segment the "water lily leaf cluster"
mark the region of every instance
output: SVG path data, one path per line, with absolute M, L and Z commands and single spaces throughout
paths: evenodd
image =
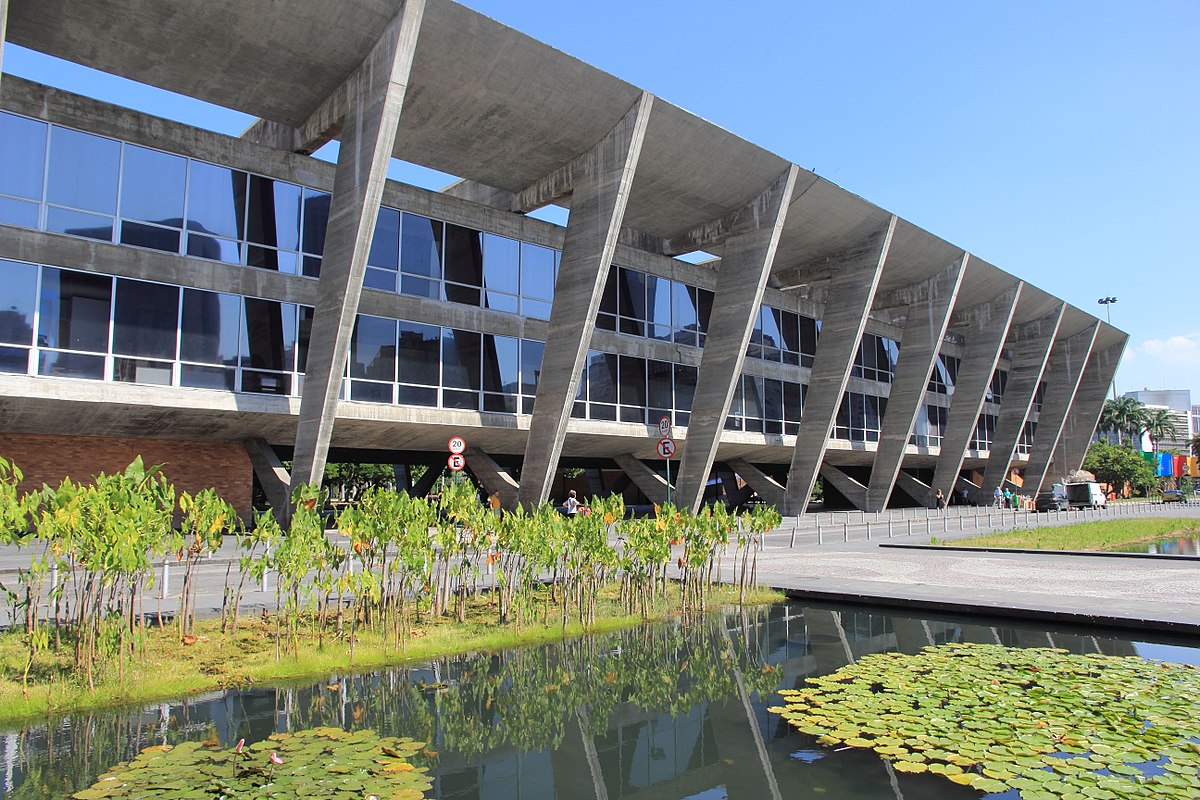
M 926 648 L 917 654 L 883 653 L 869 655 L 829 675 L 808 679 L 809 687 L 781 692 L 787 705 L 771 708 L 801 732 L 818 737 L 820 744 L 875 750 L 899 773 L 929 773 L 991 794 L 1015 789 L 1023 800 L 1118 800 L 1126 798 L 1180 799 L 1200 797 L 1200 720 L 1195 699 L 1200 695 L 1200 671 L 1193 666 L 1103 655 L 1075 655 L 1062 650 L 954 643 Z
M 320 797 L 326 800 L 374 798 L 381 800 L 421 800 L 433 784 L 424 767 L 415 766 L 410 759 L 425 749 L 425 743 L 405 738 L 381 738 L 369 729 L 351 733 L 338 728 L 317 728 L 289 734 L 279 733 L 245 747 L 215 749 L 196 742 L 148 747 L 131 761 L 113 766 L 90 787 L 74 794 L 75 800 L 154 797 L 169 800 Z

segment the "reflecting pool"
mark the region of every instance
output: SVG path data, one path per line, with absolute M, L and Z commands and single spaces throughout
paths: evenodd
M 1200 537 L 1194 536 L 1181 535 L 1168 537 L 1146 542 L 1140 542 L 1113 549 L 1113 552 L 1145 553 L 1167 555 L 1195 556 L 1200 555 Z
M 1200 665 L 1200 648 L 1194 640 L 1142 639 L 1108 631 L 1067 628 L 1054 629 L 975 618 L 932 617 L 858 607 L 786 604 L 708 616 L 697 622 L 667 622 L 550 645 L 452 657 L 383 672 L 328 676 L 316 682 L 213 693 L 145 708 L 73 716 L 0 734 L 4 762 L 3 797 L 58 798 L 91 786 L 101 772 L 150 746 L 200 740 L 232 748 L 243 737 L 249 745 L 273 734 L 325 727 L 374 731 L 386 737 L 408 737 L 428 743 L 422 757 L 435 781 L 429 797 L 488 800 L 572 798 L 631 799 L 891 798 L 980 798 L 980 792 L 928 774 L 901 774 L 871 751 L 826 748 L 766 710 L 780 702 L 777 689 L 801 687 L 806 678 L 828 674 L 872 652 L 916 652 L 927 645 L 954 642 L 998 643 L 1018 647 L 1056 647 L 1080 654 L 1132 655 Z

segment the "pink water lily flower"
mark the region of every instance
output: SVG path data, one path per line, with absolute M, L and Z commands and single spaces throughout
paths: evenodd
M 241 754 L 245 743 L 245 738 L 239 739 L 239 740 L 234 749 L 234 753 Z
M 272 751 L 270 758 L 271 763 L 278 765 L 283 763 L 282 759 L 279 757 L 275 751 Z

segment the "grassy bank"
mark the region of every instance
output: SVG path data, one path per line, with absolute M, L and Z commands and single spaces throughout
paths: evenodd
M 1088 551 L 1106 551 L 1133 544 L 1174 536 L 1195 536 L 1200 534 L 1200 521 L 1193 519 L 1128 519 L 1094 522 L 1007 532 L 946 542 L 956 546 Z
M 468 605 L 465 622 L 426 616 L 415 629 L 406 647 L 399 648 L 374 631 L 362 627 L 356 634 L 353 661 L 346 641 L 326 632 L 323 641 L 305 632 L 295 655 L 276 660 L 274 622 L 256 618 L 243 619 L 235 636 L 221 633 L 218 621 L 200 621 L 196 627 L 197 640 L 191 645 L 182 645 L 176 628 L 148 629 L 144 650 L 125 662 L 123 681 L 112 664 L 92 691 L 73 675 L 69 648 L 39 655 L 30 671 L 28 697 L 23 696 L 22 679 L 28 652 L 19 633 L 0 634 L 0 726 L 12 726 L 58 714 L 161 701 L 207 691 L 302 679 L 315 679 L 334 673 L 369 670 L 470 651 L 495 650 L 635 626 L 643 621 L 639 615 L 626 615 L 614 593 L 607 591 L 597 607 L 596 623 L 586 631 L 574 620 L 564 629 L 560 609 L 549 608 L 545 624 L 526 625 L 518 632 L 515 625 L 498 625 L 494 607 L 483 597 Z M 679 613 L 677 589 L 658 599 L 650 617 L 663 620 Z M 708 600 L 709 609 L 738 603 L 738 590 L 732 587 L 715 587 Z M 756 605 L 783 601 L 781 592 L 753 588 L 747 592 L 747 603 Z

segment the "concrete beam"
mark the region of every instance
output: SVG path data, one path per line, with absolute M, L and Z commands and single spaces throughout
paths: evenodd
M 752 489 L 768 504 L 782 509 L 786 501 L 786 488 L 754 466 L 743 459 L 733 459 L 727 462 L 730 467 L 747 482 Z
M 242 134 L 242 138 L 282 150 L 309 155 L 330 141 L 341 136 L 347 127 L 348 117 L 362 113 L 362 89 L 388 79 L 401 85 L 401 103 L 425 7 L 425 0 L 406 0 L 365 61 L 313 110 L 305 122 L 295 127 L 263 119 L 257 120 Z M 402 72 L 396 72 L 395 54 L 400 54 L 403 60 Z
M 1077 392 L 1099 328 L 1098 321 L 1081 332 L 1066 339 L 1057 341 L 1051 351 L 1048 367 L 1047 386 L 1029 461 L 1025 468 L 1023 494 L 1034 495 L 1040 490 L 1047 474 L 1051 458 L 1056 449 L 1072 404 Z
M 857 508 L 861 510 L 866 507 L 867 487 L 848 475 L 839 468 L 829 464 L 823 464 L 820 468 L 820 475 L 849 500 Z
M 896 476 L 895 485 L 911 497 L 915 501 L 924 505 L 929 506 L 933 504 L 934 490 L 928 485 L 915 478 L 910 474 L 901 469 Z M 947 493 L 947 503 L 950 497 Z
M 406 0 L 401 10 L 391 21 L 366 60 L 347 83 L 348 106 L 336 170 L 316 307 L 311 334 L 294 454 L 292 485 L 321 482 L 360 298 L 367 259 L 385 183 L 424 8 L 424 0 Z
M 585 361 L 601 299 L 617 244 L 618 237 L 654 99 L 644 92 L 614 129 L 584 157 L 576 158 L 577 170 L 571 174 L 572 199 L 533 414 L 523 464 L 519 502 L 530 508 L 546 501 L 559 459 L 578 383 Z
M 923 410 L 926 390 L 948 327 L 950 314 L 956 300 L 969 259 L 964 252 L 954 263 L 937 274 L 910 288 L 915 304 L 909 306 L 894 378 L 890 390 L 868 488 L 865 510 L 878 511 L 886 508 L 910 438 L 917 414 Z
M 752 202 L 739 211 L 737 219 L 730 224 L 730 236 L 725 240 L 713 306 L 700 365 L 678 480 L 677 505 L 694 513 L 699 509 L 738 380 L 740 381 L 747 348 L 759 315 L 762 299 L 799 171 L 797 166 L 793 165 Z
M 833 281 L 835 276 L 848 270 L 854 270 L 877 255 L 877 236 L 872 236 L 814 262 L 789 266 L 775 271 L 773 275 L 773 287 L 785 291 L 818 284 L 827 284 Z
M 614 460 L 639 490 L 654 504 L 661 505 L 667 503 L 668 485 L 666 479 L 631 454 L 615 456 Z
M 516 197 L 514 193 L 500 188 L 488 186 L 475 181 L 463 179 L 441 189 L 440 193 L 503 211 L 515 211 Z
M 243 443 L 255 474 L 277 519 L 285 522 L 290 516 L 291 505 L 290 484 L 290 477 L 273 448 L 266 440 L 259 438 L 246 439 Z
M 855 256 L 843 259 L 832 279 L 828 300 L 824 310 L 821 334 L 810 375 L 805 406 L 797 437 L 787 484 L 788 492 L 784 513 L 791 515 L 804 513 L 823 460 L 827 444 L 854 362 L 854 355 L 859 346 L 898 221 L 894 214 L 887 223 L 851 251 Z
M 516 509 L 519 487 L 517 481 L 485 452 L 477 447 L 468 447 L 465 452 L 468 468 L 482 485 L 489 496 L 495 492 L 499 492 L 502 507 L 509 510 Z
M 1041 318 L 1012 328 L 1009 335 L 1011 357 L 1007 383 L 981 485 L 972 498 L 977 503 L 991 503 L 996 489 L 1001 488 L 1006 479 L 1022 431 L 1031 411 L 1031 405 L 1042 379 L 1066 306 L 1061 303 L 1055 310 Z
M 1053 461 L 1054 473 L 1064 475 L 1081 468 L 1096 428 L 1109 389 L 1128 340 L 1127 336 L 1116 343 L 1101 349 L 1094 349 L 1089 357 L 1069 412 Z
M 928 500 L 917 499 L 928 504 L 939 489 L 947 498 L 952 494 L 969 444 L 985 402 L 992 377 L 996 370 L 1009 328 L 1024 286 L 1023 281 L 988 302 L 972 308 L 967 316 L 961 319 L 967 338 L 957 377 Z

